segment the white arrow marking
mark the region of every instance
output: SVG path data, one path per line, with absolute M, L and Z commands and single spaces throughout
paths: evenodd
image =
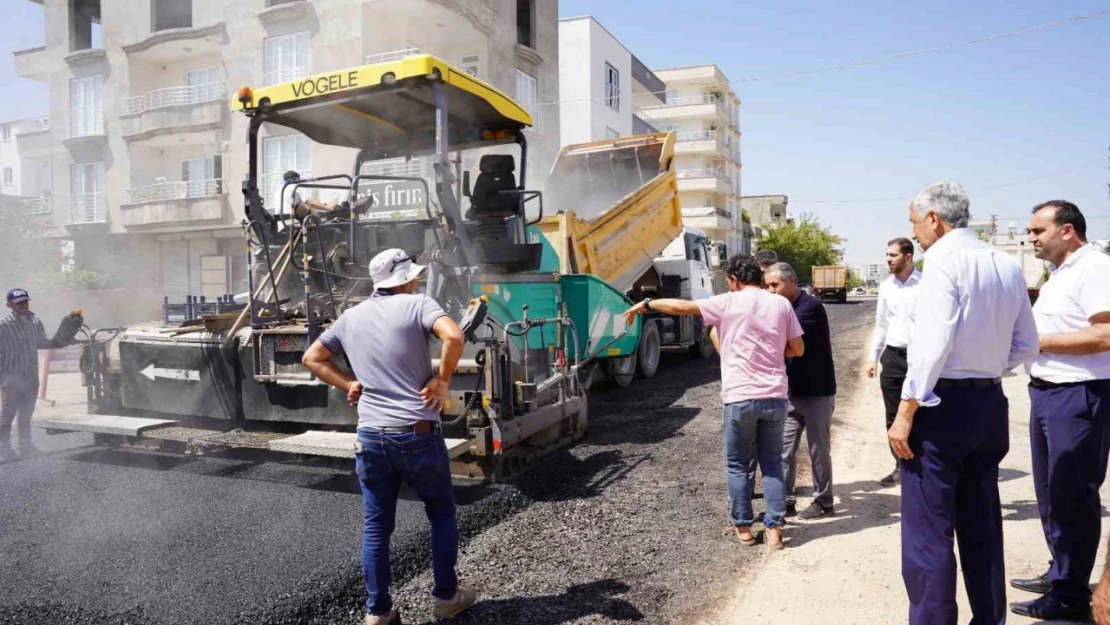
M 141 371 L 141 374 L 153 381 L 157 378 L 171 379 L 185 381 L 200 381 L 200 372 L 193 370 L 175 369 L 157 368 L 152 364 Z

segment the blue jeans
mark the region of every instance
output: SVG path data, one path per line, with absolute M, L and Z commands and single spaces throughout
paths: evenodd
M 763 522 L 768 529 L 783 526 L 786 512 L 783 481 L 782 453 L 787 404 L 787 399 L 755 399 L 725 405 L 724 416 L 726 475 L 731 505 L 732 523 L 739 527 L 750 527 L 755 523 L 752 500 L 757 459 L 763 475 L 763 491 L 766 510 Z
M 356 454 L 356 469 L 364 499 L 364 525 L 362 545 L 362 565 L 367 593 L 366 612 L 377 615 L 387 615 L 393 606 L 389 591 L 391 576 L 389 549 L 390 538 L 395 526 L 396 507 L 402 482 L 414 489 L 423 502 L 431 527 L 432 557 L 435 586 L 432 593 L 435 597 L 447 600 L 454 596 L 458 583 L 455 571 L 458 549 L 458 532 L 448 455 L 442 435 L 439 431 L 424 434 L 408 433 L 383 433 L 367 429 L 358 429 L 358 438 L 361 448 Z

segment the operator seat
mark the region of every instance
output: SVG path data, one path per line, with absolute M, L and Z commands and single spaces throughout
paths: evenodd
M 491 271 L 511 272 L 534 271 L 539 268 L 543 245 L 527 243 L 524 231 L 525 216 L 515 176 L 515 158 L 511 155 L 488 154 L 481 157 L 479 168 L 480 172 L 469 196 L 471 205 L 466 214 L 467 228 L 477 247 L 477 261 Z

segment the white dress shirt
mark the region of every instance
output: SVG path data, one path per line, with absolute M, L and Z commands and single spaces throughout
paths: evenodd
M 1093 244 L 1088 244 L 1073 253 L 1058 267 L 1053 270 L 1050 279 L 1043 285 L 1033 312 L 1039 334 L 1068 333 L 1079 331 L 1091 326 L 1089 319 L 1099 313 L 1110 312 L 1110 258 Z M 1041 353 L 1026 366 L 1029 375 L 1054 383 L 1071 383 L 1110 378 L 1110 351 L 1096 354 L 1078 355 L 1051 353 Z
M 963 228 L 952 231 L 938 240 L 925 254 L 925 269 L 920 282 L 913 333 L 908 350 L 908 370 L 902 393 L 902 399 L 916 399 L 922 406 L 935 406 L 941 402 L 934 389 L 938 379 L 994 378 L 1034 357 L 1039 351 L 1039 341 L 1022 269 L 1012 256 L 979 240 L 971 230 Z
M 892 275 L 882 282 L 879 287 L 875 326 L 871 349 L 871 362 L 877 362 L 885 346 L 904 348 L 908 347 L 914 316 L 921 273 L 915 268 L 905 282 L 900 281 L 896 275 Z

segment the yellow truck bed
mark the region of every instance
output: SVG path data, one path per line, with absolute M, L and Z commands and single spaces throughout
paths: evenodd
M 560 272 L 566 274 L 589 273 L 605 281 L 624 294 L 652 266 L 652 262 L 682 231 L 681 209 L 673 163 L 675 135 L 670 132 L 567 146 L 561 150 L 546 186 L 546 203 L 558 213 L 541 221 L 538 228 L 555 250 L 560 260 Z

